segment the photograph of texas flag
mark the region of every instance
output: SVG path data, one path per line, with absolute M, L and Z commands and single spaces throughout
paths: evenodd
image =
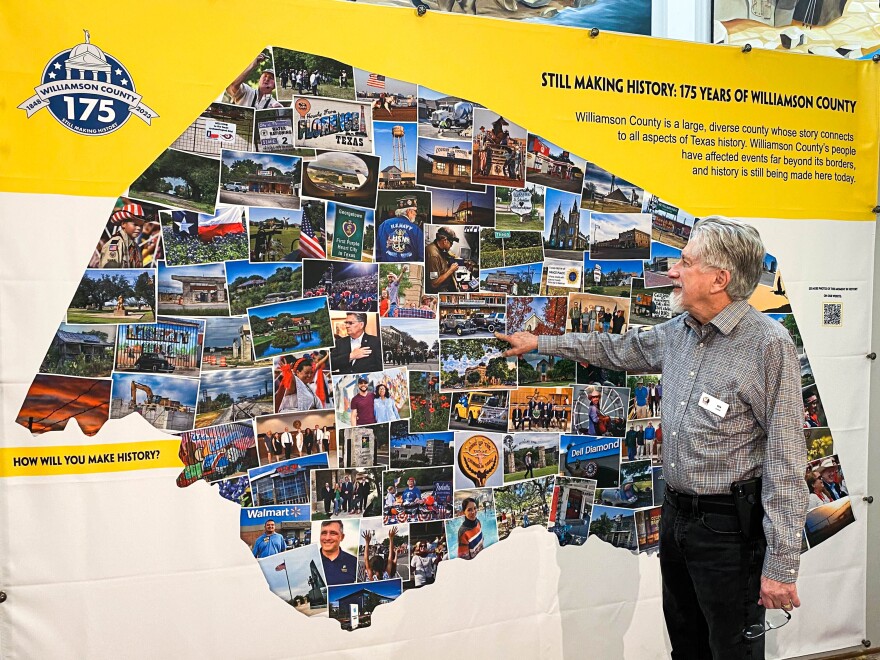
M 224 207 L 219 205 L 214 215 L 179 210 L 169 211 L 160 211 L 163 241 L 165 248 L 165 261 L 167 266 L 178 266 L 214 263 L 237 259 L 247 259 L 249 254 L 248 236 L 246 230 L 245 207 L 239 206 Z

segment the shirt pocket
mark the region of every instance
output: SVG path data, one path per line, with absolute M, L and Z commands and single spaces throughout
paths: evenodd
M 693 405 L 695 411 L 693 415 L 699 430 L 706 434 L 703 439 L 708 443 L 716 443 L 723 442 L 725 438 L 736 426 L 736 420 L 742 415 L 742 407 L 736 389 L 720 387 L 709 390 L 703 390 Z M 703 392 L 728 405 L 727 410 L 723 416 L 700 406 L 700 402 Z

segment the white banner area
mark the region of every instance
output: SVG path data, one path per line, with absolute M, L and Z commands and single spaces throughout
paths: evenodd
M 0 527 L 11 532 L 0 536 L 0 571 L 9 599 L 2 609 L 2 653 L 8 657 L 106 657 L 125 649 L 125 657 L 362 657 L 364 650 L 384 656 L 403 653 L 429 658 L 448 657 L 452 647 L 477 640 L 486 657 L 593 657 L 664 658 L 668 653 L 660 601 L 659 565 L 656 556 L 634 555 L 590 537 L 584 547 L 559 547 L 555 536 L 537 528 L 515 530 L 507 541 L 491 546 L 472 562 L 444 562 L 434 586 L 405 593 L 394 603 L 378 608 L 369 629 L 344 633 L 336 621 L 302 617 L 270 592 L 247 547 L 239 539 L 239 506 L 218 497 L 215 489 L 202 483 L 180 490 L 174 483 L 178 470 L 158 470 L 124 474 L 0 479 Z M 804 554 L 798 586 L 803 604 L 786 627 L 768 637 L 767 657 L 780 658 L 857 645 L 863 636 L 866 539 L 865 490 L 870 320 L 874 226 L 868 222 L 753 220 L 784 271 L 786 289 L 808 350 L 849 488 L 856 523 Z M 0 291 L 0 313 L 4 446 L 34 446 L 34 438 L 13 421 L 59 320 L 57 312 L 68 303 L 82 272 L 82 260 L 115 200 L 0 194 L 0 223 L 7 252 Z M 84 438 L 72 423 L 64 432 L 41 435 L 38 443 L 63 445 L 153 439 L 161 435 L 136 415 L 107 424 L 96 438 Z M 844 322 L 838 329 L 821 326 L 826 287 L 844 288 Z M 22 222 L 23 217 L 65 219 L 65 240 L 47 240 L 43 224 Z M 827 259 L 830 240 L 845 258 Z M 827 608 L 829 593 L 841 595 Z

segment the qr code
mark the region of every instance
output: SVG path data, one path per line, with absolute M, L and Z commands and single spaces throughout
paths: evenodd
M 828 326 L 838 326 L 842 325 L 842 303 L 829 303 L 825 302 L 823 305 L 823 325 Z

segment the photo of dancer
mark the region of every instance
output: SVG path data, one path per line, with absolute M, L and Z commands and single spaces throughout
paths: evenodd
M 312 352 L 276 357 L 274 363 L 275 374 L 274 383 L 274 400 L 276 413 L 333 408 L 332 392 L 329 374 L 329 353 L 326 349 Z

